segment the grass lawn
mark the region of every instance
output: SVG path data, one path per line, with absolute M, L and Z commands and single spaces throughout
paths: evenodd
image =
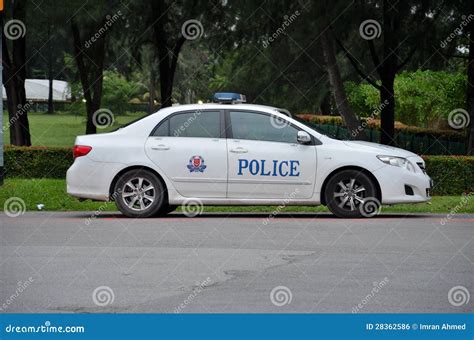
M 62 146 L 66 147 L 73 146 L 76 136 L 85 134 L 85 116 L 75 116 L 70 114 L 62 113 L 49 114 L 33 112 L 28 114 L 32 144 L 34 146 Z M 116 116 L 114 125 L 106 129 L 97 129 L 98 133 L 108 132 L 143 115 L 143 113 L 131 114 Z M 4 144 L 10 144 L 8 128 L 4 134 Z M 3 126 L 7 126 L 8 120 L 8 113 L 4 111 L 3 120 Z
M 80 202 L 76 199 L 71 197 L 66 194 L 66 185 L 65 180 L 57 179 L 7 179 L 2 187 L 0 187 L 0 206 L 3 207 L 6 200 L 11 197 L 20 197 L 24 202 L 28 211 L 38 211 L 37 204 L 44 204 L 44 210 L 53 211 L 57 210 L 66 211 L 92 211 L 99 210 L 116 211 L 115 204 L 111 203 L 95 202 L 88 201 Z M 435 196 L 430 203 L 388 206 L 382 207 L 382 212 L 427 213 L 448 213 L 455 207 L 457 213 L 474 213 L 474 202 L 469 200 L 462 202 L 460 196 Z M 204 207 L 204 212 L 210 212 L 214 211 L 223 212 L 266 212 L 271 213 L 277 207 L 271 206 L 247 206 L 243 207 L 227 206 Z M 323 206 L 314 207 L 310 206 L 288 206 L 281 211 L 290 212 L 324 212 L 329 211 Z

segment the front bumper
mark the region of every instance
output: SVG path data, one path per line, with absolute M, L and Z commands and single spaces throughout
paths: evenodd
M 412 203 L 425 202 L 430 201 L 430 190 L 433 186 L 433 182 L 430 177 L 419 168 L 418 167 L 414 173 L 403 168 L 390 165 L 386 165 L 373 172 L 379 183 L 381 189 L 382 199 L 382 204 Z M 411 194 L 407 194 L 406 185 L 411 189 L 407 191 Z

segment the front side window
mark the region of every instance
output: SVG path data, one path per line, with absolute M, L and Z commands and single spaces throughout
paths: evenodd
M 197 111 L 175 114 L 160 123 L 153 133 L 153 136 L 189 137 L 212 138 L 220 138 L 220 111 L 201 111 L 197 110 Z
M 288 143 L 297 143 L 297 134 L 298 130 L 294 127 L 290 125 L 287 121 L 275 116 L 253 112 L 239 111 L 230 111 L 230 118 L 232 129 L 232 134 L 234 139 L 257 140 Z

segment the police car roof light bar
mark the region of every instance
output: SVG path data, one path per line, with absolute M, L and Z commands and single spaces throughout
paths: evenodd
M 237 103 L 245 103 L 246 101 L 246 96 L 242 94 L 237 93 L 225 92 L 218 92 L 214 94 L 214 99 L 213 97 L 214 102 L 221 103 L 226 103 L 230 104 Z

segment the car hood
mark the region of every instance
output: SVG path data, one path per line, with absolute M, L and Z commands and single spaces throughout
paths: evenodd
M 360 150 L 375 153 L 378 155 L 396 156 L 406 158 L 413 157 L 420 158 L 418 155 L 409 151 L 391 146 L 376 143 L 361 141 L 342 141 L 346 146 Z

